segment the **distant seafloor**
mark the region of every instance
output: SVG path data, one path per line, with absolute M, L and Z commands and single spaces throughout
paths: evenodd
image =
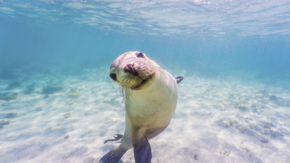
M 15 71 L 15 79 L 0 79 L 0 163 L 8 163 L 71 162 L 80 163 L 98 162 L 100 158 L 117 144 L 112 143 L 102 144 L 106 140 L 111 138 L 116 134 L 123 134 L 125 127 L 124 102 L 119 91 L 119 86 L 111 81 L 108 75 L 108 66 L 100 66 L 96 68 L 72 69 L 63 69 L 51 67 L 37 73 L 24 73 L 24 71 Z M 207 76 L 200 73 L 194 73 L 181 69 L 174 68 L 167 70 L 175 76 L 184 76 L 184 80 L 179 85 L 179 99 L 175 114 L 168 128 L 162 133 L 150 141 L 153 157 L 152 161 L 157 163 L 200 162 L 206 163 L 213 162 L 290 162 L 290 90 L 276 85 L 233 77 L 223 78 L 216 76 Z M 133 150 L 128 150 L 120 162 L 134 163 Z

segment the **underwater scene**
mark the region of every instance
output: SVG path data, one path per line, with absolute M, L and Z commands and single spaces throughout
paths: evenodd
M 0 163 L 144 163 L 290 163 L 290 0 L 284 0 L 131 0 L 0 0 Z

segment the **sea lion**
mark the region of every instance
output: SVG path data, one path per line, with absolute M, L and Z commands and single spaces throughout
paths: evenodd
M 135 161 L 137 163 L 151 163 L 152 154 L 151 153 L 151 148 L 148 140 L 153 138 L 162 132 L 169 124 L 174 113 L 176 107 L 178 96 L 178 88 L 177 84 L 184 78 L 179 76 L 175 79 L 171 74 L 164 70 L 156 63 L 148 58 L 145 54 L 138 51 L 128 52 L 121 55 L 111 64 L 110 71 L 110 78 L 121 86 L 125 102 L 126 120 L 126 127 L 124 135 L 117 134 L 114 139 L 107 140 L 105 143 L 109 141 L 117 141 L 121 144 L 109 152 L 100 159 L 100 163 L 117 163 L 128 149 L 133 148 Z

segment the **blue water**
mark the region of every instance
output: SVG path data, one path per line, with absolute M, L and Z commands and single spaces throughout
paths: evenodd
M 290 16 L 289 9 L 290 5 L 288 1 L 273 2 L 269 1 L 194 1 L 146 1 L 138 2 L 114 1 L 110 2 L 104 1 L 16 1 L 2 0 L 0 8 L 1 19 L 0 30 L 0 42 L 1 68 L 15 68 L 36 62 L 40 65 L 61 64 L 74 66 L 85 65 L 109 64 L 117 56 L 127 51 L 138 50 L 144 52 L 159 63 L 167 67 L 173 66 L 191 71 L 210 71 L 215 74 L 225 74 L 230 71 L 237 71 L 245 73 L 255 72 L 258 78 L 270 78 L 274 80 L 289 80 L 290 69 L 289 65 L 290 57 L 289 52 Z
M 290 90 L 290 0 L 284 0 L 275 1 L 269 0 L 222 0 L 218 1 L 212 0 L 152 0 L 135 1 L 111 0 L 105 1 L 71 0 L 0 0 L 0 81 L 1 85 L 0 92 L 1 106 L 7 110 L 0 113 L 0 120 L 5 118 L 8 107 L 16 105 L 17 101 L 1 100 L 5 96 L 10 84 L 16 81 L 23 81 L 22 88 L 35 82 L 32 76 L 42 74 L 45 81 L 56 80 L 58 76 L 53 76 L 55 72 L 70 76 L 83 74 L 84 70 L 102 67 L 107 67 L 107 73 L 113 60 L 122 53 L 129 51 L 141 51 L 170 72 L 175 73 L 184 71 L 185 83 L 187 78 L 197 76 L 200 81 L 207 80 L 221 80 L 245 82 L 251 82 L 264 85 L 256 89 L 256 93 L 262 92 L 265 101 L 260 103 L 258 108 L 271 108 L 273 101 L 284 109 L 289 109 L 289 92 L 280 92 L 272 87 L 282 90 Z M 43 80 L 42 85 L 36 82 L 36 89 L 35 93 L 42 97 L 41 90 L 45 85 Z M 242 105 L 239 98 L 233 98 L 232 105 L 242 108 L 247 104 Z M 1 132 L 8 133 L 4 129 L 10 127 L 7 125 Z M 290 136 L 288 132 L 282 136 Z M 262 103 L 269 103 L 266 107 Z M 270 87 L 272 92 L 267 92 Z M 106 80 L 110 80 L 108 74 Z M 259 97 L 254 95 L 249 97 Z M 184 101 L 189 101 L 184 97 Z

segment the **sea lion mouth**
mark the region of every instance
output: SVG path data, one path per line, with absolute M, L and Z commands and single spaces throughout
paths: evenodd
M 147 79 L 143 80 L 142 81 L 140 85 L 130 88 L 133 90 L 138 90 L 147 83 L 151 80 L 152 80 L 155 74 L 151 74 Z

